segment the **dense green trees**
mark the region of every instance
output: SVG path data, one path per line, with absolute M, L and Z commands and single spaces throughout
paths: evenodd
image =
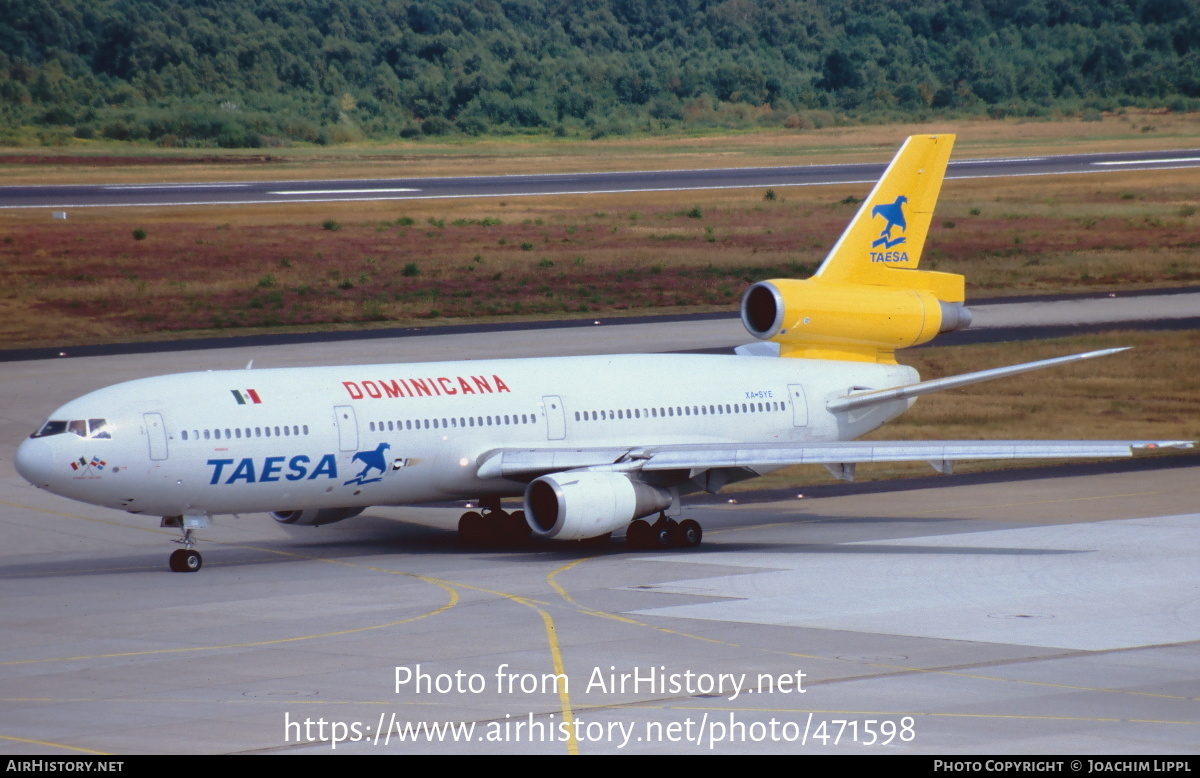
M 691 125 L 747 126 L 756 123 L 796 126 L 836 114 L 866 117 L 915 117 L 949 111 L 1028 115 L 1130 104 L 1200 106 L 1200 0 L 914 0 L 903 5 L 875 0 L 434 0 L 247 0 L 237 4 L 208 0 L 0 0 L 0 141 L 39 132 L 44 143 L 71 136 L 153 140 L 165 145 L 257 146 L 292 141 L 323 143 L 374 137 L 533 131 L 599 135 Z

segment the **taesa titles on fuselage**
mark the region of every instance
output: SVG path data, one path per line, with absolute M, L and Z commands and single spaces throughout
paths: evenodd
M 913 368 L 896 363 L 895 351 L 970 325 L 962 276 L 917 269 L 954 138 L 937 134 L 909 138 L 814 276 L 806 280 L 778 279 L 753 284 L 741 299 L 744 324 L 757 341 L 730 355 L 629 355 L 202 372 L 141 379 L 95 391 L 59 407 L 19 448 L 15 462 L 21 475 L 39 488 L 88 503 L 162 518 L 163 525 L 180 528 L 183 547 L 170 556 L 172 570 L 195 571 L 202 565 L 193 534 L 215 515 L 267 511 L 282 523 L 315 526 L 347 519 L 369 506 L 476 499 L 483 509 L 462 515 L 459 531 L 468 542 L 517 542 L 531 537 L 581 541 L 623 531 L 632 546 L 696 546 L 702 529 L 694 520 L 678 521 L 681 495 L 720 488 L 791 464 L 817 463 L 848 480 L 858 462 L 922 460 L 947 473 L 953 460 L 1130 456 L 1135 449 L 1189 444 L 1175 441 L 854 441 L 895 417 L 924 394 L 1118 351 L 1092 352 L 922 382 Z M 500 498 L 524 496 L 523 510 L 504 512 Z

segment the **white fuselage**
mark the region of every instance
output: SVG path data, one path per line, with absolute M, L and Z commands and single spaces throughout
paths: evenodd
M 853 440 L 908 408 L 903 400 L 860 412 L 832 414 L 824 408 L 827 400 L 860 388 L 879 389 L 918 381 L 915 371 L 907 366 L 743 356 L 669 355 L 602 356 L 203 372 L 142 379 L 99 390 L 66 404 L 51 415 L 53 421 L 104 420 L 103 434 L 67 431 L 25 439 L 18 452 L 17 468 L 27 480 L 52 492 L 89 503 L 154 515 L 214 514 L 413 503 L 522 494 L 525 484 L 500 477 L 481 479 L 477 470 L 489 453 L 501 449 L 641 448 L 674 444 Z

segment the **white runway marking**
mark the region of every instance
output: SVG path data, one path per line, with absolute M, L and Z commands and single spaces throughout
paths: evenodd
M 310 190 L 278 191 L 273 191 L 269 194 L 282 195 L 328 195 L 351 194 L 378 194 L 412 192 L 420 191 L 421 190 L 410 188 L 371 188 L 367 189 L 332 189 Z
M 1103 161 L 1093 162 L 1094 165 L 1104 165 L 1108 166 L 1127 165 L 1163 164 L 1178 163 L 1189 163 L 1200 162 L 1200 157 L 1189 157 L 1185 158 L 1175 158 L 1159 159 L 1137 160 L 1111 161 Z
M 993 158 L 969 159 L 953 161 L 949 163 L 949 167 L 979 164 L 990 164 L 1020 162 L 1036 162 L 1048 159 L 1048 157 L 1027 157 L 1023 158 Z
M 717 602 L 646 610 L 638 614 L 890 634 L 943 639 L 1086 650 L 1102 650 L 1200 640 L 1200 567 L 1194 563 L 1200 553 L 1200 513 L 1151 518 L 1022 528 L 814 547 L 807 553 L 802 545 L 787 553 L 713 551 L 658 559 L 755 569 L 732 574 L 661 585 L 655 591 L 729 599 Z
M 246 188 L 252 185 L 248 183 L 213 183 L 209 184 L 199 183 L 192 184 L 184 183 L 165 183 L 167 184 L 113 185 L 107 185 L 102 188 L 109 190 L 160 190 L 193 189 Z

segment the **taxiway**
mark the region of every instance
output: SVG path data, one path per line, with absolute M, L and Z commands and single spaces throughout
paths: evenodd
M 504 551 L 463 549 L 452 531 L 459 509 L 375 509 L 341 524 L 287 531 L 264 515 L 223 518 L 203 536 L 207 564 L 199 575 L 172 575 L 164 564 L 172 533 L 152 519 L 83 505 L 36 490 L 16 476 L 9 457 L 17 442 L 59 403 L 95 388 L 148 374 L 208 369 L 354 363 L 559 353 L 680 350 L 696 344 L 692 322 L 524 332 L 498 332 L 8 362 L 0 379 L 0 751 L 7 754 L 331 752 L 378 753 L 1195 753 L 1200 743 L 1200 583 L 1200 464 L 1195 457 L 1094 465 L 897 485 L 884 492 L 838 492 L 771 503 L 694 505 L 686 511 L 707 527 L 701 550 L 660 554 L 569 544 Z M 746 341 L 731 321 L 709 336 Z

